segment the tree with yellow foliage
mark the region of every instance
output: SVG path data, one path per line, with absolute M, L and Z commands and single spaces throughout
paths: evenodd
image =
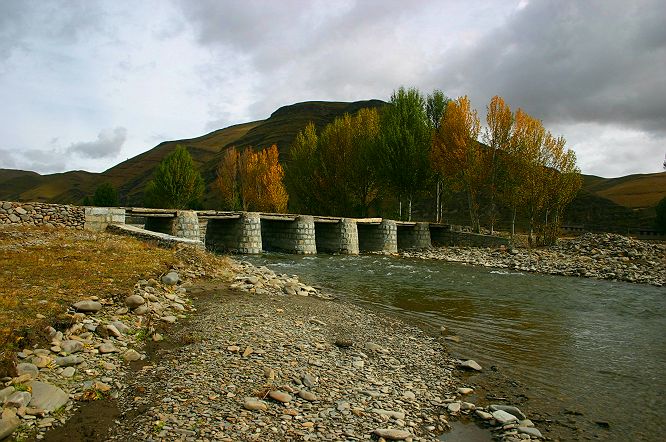
M 275 144 L 269 148 L 256 152 L 250 147 L 246 147 L 240 155 L 235 147 L 228 149 L 218 167 L 218 176 L 216 182 L 216 186 L 220 192 L 226 208 L 250 211 L 260 211 L 282 213 L 287 210 L 288 195 L 283 183 L 284 172 L 279 162 L 279 152 Z
M 431 156 L 431 161 L 435 170 L 453 179 L 459 190 L 463 190 L 467 193 L 469 215 L 472 228 L 476 231 L 480 231 L 479 206 L 479 194 L 487 177 L 489 156 L 477 140 L 480 130 L 480 122 L 476 110 L 471 107 L 470 102 L 466 95 L 448 103 L 439 128 L 434 135 Z

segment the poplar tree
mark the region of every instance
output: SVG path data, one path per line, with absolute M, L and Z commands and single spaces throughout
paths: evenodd
M 375 160 L 380 177 L 388 187 L 397 193 L 400 203 L 399 215 L 402 219 L 402 197 L 406 198 L 408 202 L 408 220 L 411 221 L 413 200 L 426 186 L 432 175 L 429 159 L 429 155 L 431 143 L 431 131 L 427 114 L 425 108 L 425 100 L 421 93 L 415 88 L 406 89 L 402 87 L 393 93 L 389 102 L 383 112 L 381 119 L 381 137 L 376 150 Z

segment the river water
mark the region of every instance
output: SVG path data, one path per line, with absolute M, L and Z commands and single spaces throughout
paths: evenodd
M 461 337 L 461 342 L 447 344 L 454 356 L 474 359 L 485 367 L 494 366 L 510 379 L 514 379 L 529 390 L 528 407 L 567 417 L 581 439 L 594 438 L 609 440 L 665 440 L 666 433 L 666 288 L 589 279 L 517 273 L 452 263 L 370 255 L 349 257 L 328 255 L 306 256 L 268 254 L 244 258 L 256 265 L 266 265 L 278 273 L 297 274 L 304 283 L 324 288 L 347 300 L 398 316 L 409 322 L 436 331 L 444 325 L 448 332 Z

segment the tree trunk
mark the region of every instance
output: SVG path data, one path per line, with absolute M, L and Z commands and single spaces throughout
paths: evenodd
M 440 180 L 437 181 L 436 196 L 436 223 L 440 223 L 441 222 L 440 217 L 440 184 L 441 184 Z
M 515 234 L 515 223 L 517 211 L 516 207 L 515 206 L 513 207 L 512 216 L 511 233 L 511 237 L 513 238 Z
M 400 197 L 399 204 L 399 219 L 402 220 L 402 202 Z
M 412 198 L 410 197 L 408 201 L 408 221 L 410 221 L 411 223 L 412 215 Z

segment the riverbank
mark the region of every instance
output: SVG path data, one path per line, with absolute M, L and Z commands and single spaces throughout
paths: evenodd
M 48 329 L 48 339 L 17 351 L 17 372 L 3 380 L 0 398 L 4 406 L 0 427 L 1 436 L 50 440 L 333 440 L 350 439 L 434 440 L 461 416 L 474 416 L 507 441 L 541 435 L 517 409 L 475 407 L 467 371 L 475 372 L 476 364 L 451 358 L 440 340 L 398 320 L 330 299 L 329 295 L 299 282 L 295 276 L 277 275 L 270 270 L 224 260 L 222 269 L 202 268 L 201 262 L 184 260 L 152 278 L 139 280 L 124 293 L 109 297 L 89 296 L 73 302 L 65 316 L 69 321 Z M 27 235 L 23 250 L 29 249 L 34 236 Z
M 618 234 L 586 234 L 577 238 L 560 240 L 556 246 L 531 249 L 522 248 L 510 249 L 493 249 L 458 247 L 440 247 L 429 250 L 417 251 L 408 251 L 400 253 L 401 257 L 449 261 L 515 271 L 557 275 L 596 278 L 662 286 L 666 285 L 666 244 L 635 240 Z

